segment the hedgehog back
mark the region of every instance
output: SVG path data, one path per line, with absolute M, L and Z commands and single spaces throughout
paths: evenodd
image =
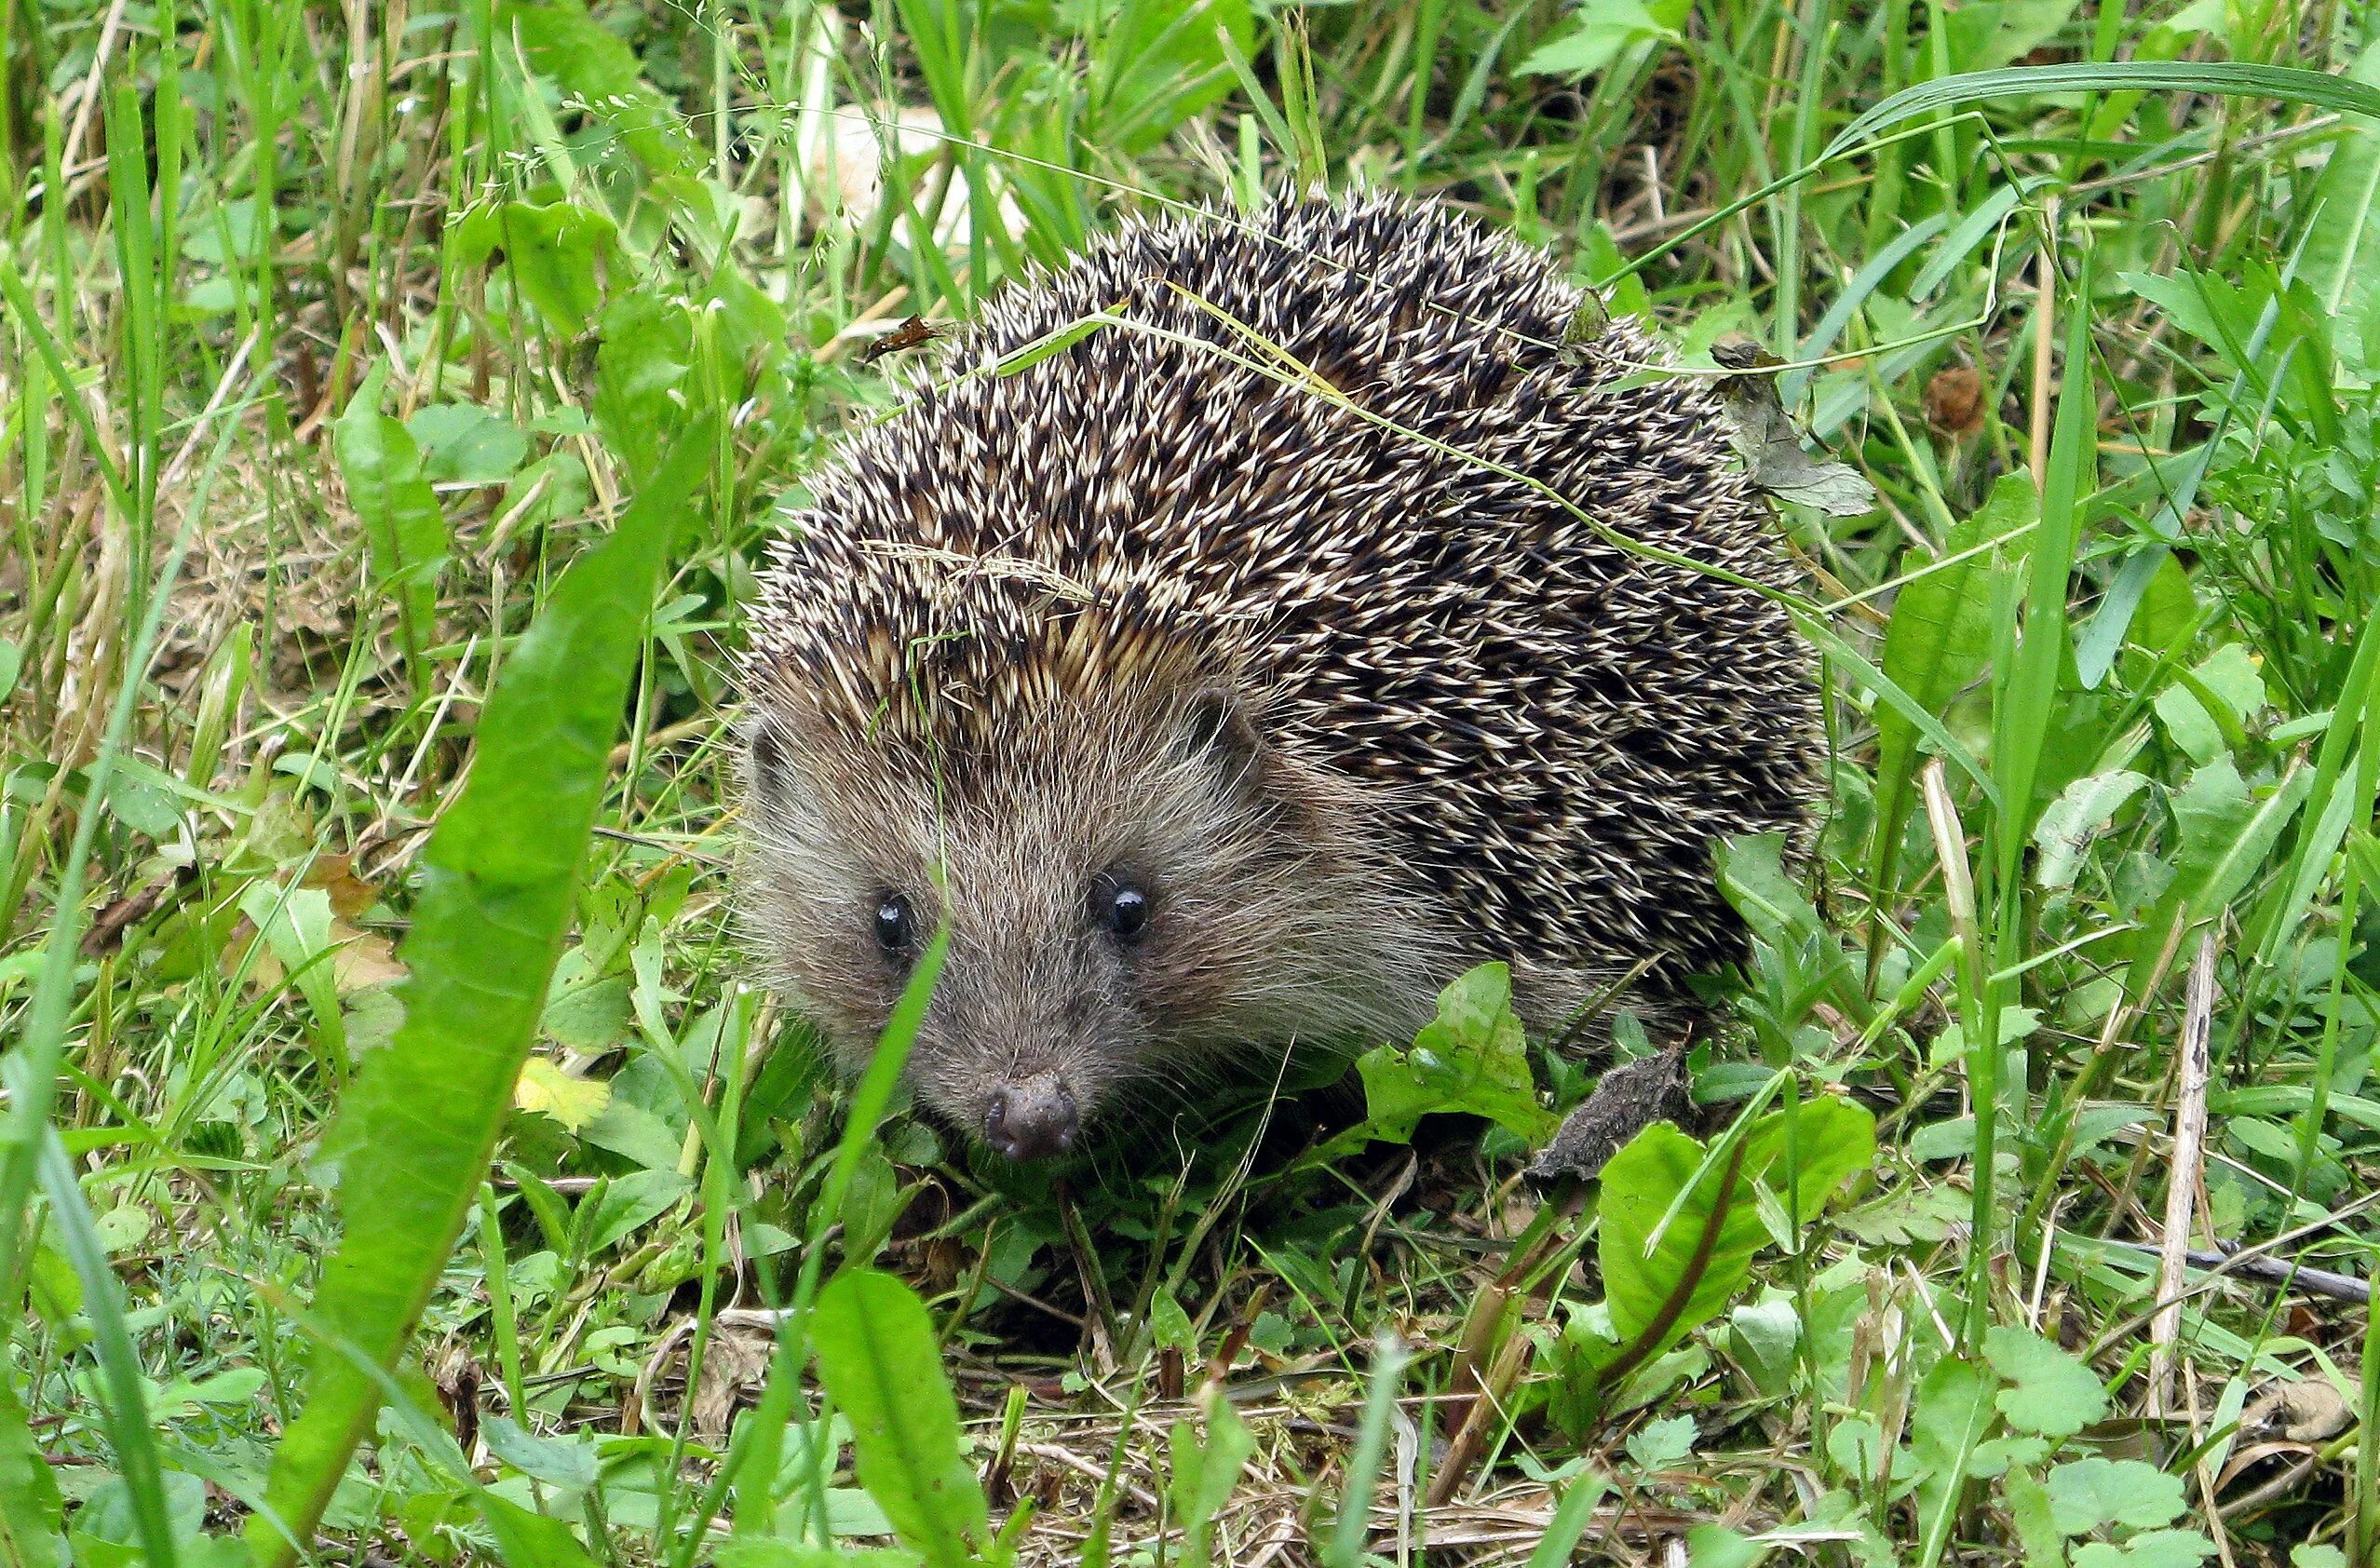
M 1662 354 L 1641 331 L 1615 321 L 1591 345 L 1562 346 L 1581 295 L 1541 259 L 1449 210 L 1390 199 L 1276 207 L 1247 224 L 1207 216 L 1127 230 L 1053 276 L 998 296 L 953 352 L 974 372 L 919 388 L 904 411 L 859 437 L 811 486 L 817 501 L 770 574 L 754 654 L 756 679 L 818 690 L 854 724 L 925 723 L 907 697 L 924 689 L 963 695 L 936 716 L 943 745 L 989 744 L 1033 701 L 1146 677 L 1153 662 L 1188 657 L 1261 698 L 1268 739 L 1370 789 L 1399 859 L 1441 898 L 1476 953 L 1590 976 L 1654 956 L 1658 979 L 1740 955 L 1740 931 L 1713 891 L 1710 845 L 1724 833 L 1799 830 L 1819 752 L 1812 668 L 1780 608 L 1751 590 L 1622 549 L 1570 508 L 1627 537 L 1774 585 L 1790 575 L 1750 483 L 1729 460 L 1717 399 L 1699 381 L 1654 373 Z M 1103 311 L 1120 318 L 1009 374 L 992 368 Z M 1296 383 L 1310 372 L 1362 411 Z

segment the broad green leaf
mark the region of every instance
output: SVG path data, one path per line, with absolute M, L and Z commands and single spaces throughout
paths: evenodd
M 1749 1285 L 1751 1257 L 1771 1239 L 1755 1200 L 1757 1184 L 1777 1185 L 1786 1178 L 1790 1145 L 1793 1207 L 1803 1218 L 1815 1214 L 1847 1175 L 1873 1161 L 1873 1115 L 1847 1100 L 1823 1095 L 1791 1111 L 1771 1112 L 1734 1139 L 1710 1149 L 1665 1121 L 1645 1128 L 1610 1160 L 1600 1175 L 1598 1252 L 1616 1343 L 1601 1381 L 1608 1387 L 1711 1319 Z
M 579 0 L 559 0 L 552 4 L 499 6 L 494 20 L 498 37 L 518 40 L 530 69 L 549 76 L 607 128 L 650 174 L 658 177 L 684 171 L 698 163 L 704 150 L 672 104 L 645 83 L 638 56 L 620 37 L 589 17 Z
M 1744 1144 L 1703 1172 L 1705 1147 L 1672 1125 L 1662 1121 L 1646 1128 L 1611 1158 L 1601 1174 L 1599 1255 L 1621 1358 L 1606 1375 L 1606 1383 L 1665 1350 L 1726 1305 L 1750 1281 L 1751 1257 L 1767 1240 L 1744 1169 Z
M 2196 770 L 2169 802 L 2178 836 L 2173 856 L 2178 885 L 2196 885 L 2213 874 L 2229 846 L 2236 842 L 2253 816 L 2253 804 L 2234 761 L 2227 756 Z
M 1938 715 L 1981 673 L 1990 655 L 1994 579 L 2003 572 L 1999 551 L 1987 543 L 2024 529 L 2038 518 L 2035 490 L 2028 477 L 2009 474 L 1999 480 L 1983 508 L 1954 524 L 1943 545 L 1940 568 L 1903 559 L 1903 570 L 1923 572 L 1898 589 L 1879 657 L 1882 671 L 1928 712 Z M 1889 885 L 1913 792 L 1920 732 L 1911 719 L 1889 703 L 1877 705 L 1876 828 L 1870 852 L 1870 870 L 1878 885 Z
M 1361 1136 L 1395 1142 L 1406 1141 L 1423 1115 L 1465 1112 L 1486 1116 L 1535 1144 L 1543 1142 L 1556 1129 L 1556 1118 L 1538 1102 L 1521 1023 L 1512 1011 L 1509 967 L 1496 963 L 1477 966 L 1451 984 L 1440 997 L 1438 1018 L 1419 1030 L 1410 1049 L 1385 1046 L 1365 1053 L 1357 1063 L 1366 1091 L 1368 1120 Z
M 0 1564 L 7 1568 L 55 1568 L 65 1561 L 62 1537 L 63 1502 L 56 1480 L 33 1439 L 11 1378 L 0 1377 Z
M 1229 1399 L 1219 1396 L 1205 1400 L 1207 1436 L 1201 1442 L 1197 1427 L 1187 1420 L 1174 1422 L 1170 1434 L 1171 1474 L 1170 1488 L 1174 1520 L 1185 1534 L 1179 1561 L 1188 1568 L 1205 1568 L 1211 1555 L 1213 1521 L 1239 1482 L 1243 1465 L 1254 1453 L 1255 1444 Z
M 602 269 L 617 250 L 619 232 L 608 215 L 564 201 L 508 202 L 468 210 L 453 229 L 456 260 L 465 266 L 479 266 L 500 257 L 516 295 L 533 307 L 548 330 L 568 337 L 583 331 L 604 300 Z
M 474 1497 L 482 1518 L 495 1538 L 506 1568 L 594 1568 L 593 1561 L 564 1521 L 534 1512 L 484 1489 L 475 1492 Z
M 2005 1325 L 1993 1327 L 1985 1337 L 1984 1353 L 1992 1367 L 2009 1385 L 1996 1395 L 1997 1407 L 2014 1427 L 2048 1437 L 2069 1438 L 2105 1415 L 2108 1406 L 2106 1392 L 2095 1373 L 2076 1357 L 2023 1328 Z
M 674 1169 L 635 1170 L 607 1183 L 599 1198 L 591 1198 L 594 1211 L 582 1216 L 580 1225 L 585 1234 L 584 1246 L 588 1252 L 600 1252 L 614 1246 L 669 1210 L 693 1190 L 692 1181 Z
M 599 1466 L 592 1436 L 539 1438 L 506 1416 L 489 1416 L 481 1429 L 490 1453 L 520 1472 L 546 1484 L 580 1492 L 595 1486 L 599 1479 Z
M 1784 1191 L 1790 1170 L 1792 1178 L 1792 1209 L 1805 1222 L 1816 1215 L 1846 1180 L 1874 1163 L 1874 1115 L 1852 1100 L 1835 1095 L 1818 1095 L 1793 1108 L 1765 1115 L 1746 1135 L 1748 1175 L 1772 1189 Z
M 1197 1337 L 1195 1324 L 1172 1291 L 1160 1281 L 1152 1296 L 1149 1325 L 1154 1343 L 1159 1347 L 1176 1350 L 1187 1355 L 1197 1351 Z
M 2047 1483 L 2058 1526 L 2069 1535 L 2079 1535 L 2110 1524 L 2153 1530 L 2169 1524 L 2185 1511 L 2185 1494 L 2183 1480 L 2142 1461 L 2089 1457 L 2059 1466 L 2049 1473 Z
M 406 422 L 406 429 L 420 449 L 424 477 L 434 482 L 504 484 L 515 475 L 527 454 L 528 440 L 519 428 L 493 411 L 474 404 L 453 403 L 424 407 Z
M 533 1055 L 523 1062 L 514 1088 L 513 1103 L 520 1110 L 547 1115 L 567 1131 L 577 1134 L 607 1107 L 611 1094 L 610 1085 L 604 1081 L 571 1076 L 551 1058 Z
M 1864 1481 L 1873 1480 L 1880 1472 L 1881 1463 L 1887 1448 L 1876 1420 L 1864 1415 L 1845 1417 L 1831 1427 L 1827 1440 L 1827 1454 L 1846 1476 Z
M 439 577 L 449 554 L 446 522 L 423 471 L 414 440 L 401 423 L 379 412 L 388 370 L 385 360 L 375 360 L 345 410 L 333 425 L 333 449 L 351 506 L 364 533 L 374 585 L 398 604 L 405 647 L 415 654 L 429 642 L 433 631 Z
M 2290 774 L 2242 818 L 2225 818 L 2238 824 L 2232 832 L 2209 831 L 2185 847 L 2176 885 L 2186 894 L 2186 916 L 2194 922 L 2211 917 L 2231 899 L 2264 865 L 2272 849 L 2303 804 L 2313 781 L 2311 773 L 2300 767 Z M 2229 781 L 2217 786 L 2226 796 L 2238 778 L 2234 769 Z M 2231 770 L 2228 756 L 2213 767 Z
M 977 1476 L 961 1454 L 957 1403 L 943 1372 L 934 1330 L 923 1304 L 904 1283 L 874 1270 L 855 1268 L 839 1275 L 819 1292 L 810 1328 L 821 1377 L 832 1398 L 851 1419 L 858 1479 L 893 1524 L 901 1540 L 923 1554 L 933 1568 L 967 1568 L 988 1538 L 988 1506 Z
M 71 1521 L 68 1539 L 76 1564 L 123 1564 L 127 1568 L 155 1568 L 162 1561 L 188 1561 L 196 1568 L 199 1559 L 215 1555 L 205 1549 L 206 1537 L 202 1534 L 208 1501 L 205 1482 L 197 1474 L 169 1470 L 158 1478 L 168 1549 L 144 1555 L 140 1549 L 144 1540 L 139 1518 L 141 1507 L 122 1476 L 108 1477 L 88 1492 Z
M 1923 1478 L 1918 1492 L 1918 1523 L 1927 1547 L 1949 1530 L 1966 1478 L 1980 1473 L 1979 1455 L 1997 1417 L 1994 1400 L 1997 1383 L 1988 1369 L 1954 1355 L 1945 1355 L 1919 1384 L 1911 1418 L 1911 1453 L 1896 1468 L 1913 1469 Z
M 2193 1568 L 2216 1553 L 2212 1541 L 2195 1530 L 2157 1530 L 2135 1534 L 2119 1546 L 2103 1541 L 2087 1543 L 2077 1548 L 2073 1558 L 2074 1568 Z
M 2036 878 L 2043 888 L 2053 890 L 2071 886 L 2090 842 L 2111 822 L 2116 813 L 2150 782 L 2144 774 L 2120 769 L 2077 778 L 2044 811 L 2035 829 Z
M 1785 871 L 1782 861 L 1784 837 L 1778 833 L 1737 835 L 1722 841 L 1713 850 L 1713 864 L 1722 893 L 1758 939 L 1774 948 L 1790 953 L 1812 947 L 1819 955 L 1816 966 L 1828 976 L 1849 974 L 1850 961 L 1836 932 L 1824 921 L 1798 882 Z
M 647 471 L 660 459 L 669 435 L 684 416 L 677 394 L 694 359 L 692 319 L 684 307 L 673 301 L 641 291 L 623 295 L 603 312 L 592 409 L 608 448 L 620 457 L 633 475 Z
M 262 878 L 244 890 L 239 900 L 240 911 L 257 927 L 274 959 L 306 1000 L 310 1029 L 325 1065 L 335 1075 L 344 1075 L 350 1063 L 332 957 L 331 937 L 332 912 L 327 892 L 318 888 L 286 888 Z
M 2341 358 L 2360 367 L 2368 379 L 2380 370 L 2380 344 L 2365 335 L 2363 325 L 2380 306 L 2380 126 L 2351 120 L 2330 152 L 2308 201 L 2309 219 L 2297 264 L 2297 275 L 2308 284 L 2337 325 Z M 2367 45 L 2345 74 L 2349 80 L 2380 88 L 2380 45 Z
M 1136 156 L 1156 145 L 1183 122 L 1226 93 L 1234 82 L 1229 58 L 1218 35 L 1219 28 L 1244 54 L 1254 39 L 1248 0 L 1200 0 L 1185 6 L 1175 0 L 1125 0 L 1098 36 L 1089 86 L 1089 108 L 1097 128 L 1085 128 L 1085 143 L 1112 149 L 1125 156 Z
M 1522 74 L 1575 77 L 1602 72 L 1631 46 L 1651 41 L 1677 41 L 1690 8 L 1690 0 L 1589 0 L 1573 14 L 1569 27 L 1538 47 L 1518 66 Z
M 322 1174 L 333 1182 L 345 1229 L 311 1306 L 312 1324 L 341 1342 L 314 1355 L 304 1410 L 283 1438 L 267 1487 L 268 1502 L 302 1540 L 309 1534 L 382 1400 L 381 1386 L 355 1361 L 395 1367 L 473 1205 L 531 1043 L 575 903 L 584 858 L 654 588 L 687 501 L 711 456 L 708 429 L 696 427 L 604 541 L 570 564 L 508 659 L 482 711 L 470 777 L 424 848 L 412 930 L 402 946 L 404 1021 L 390 1043 L 365 1057 L 322 1146 Z M 249 1536 L 263 1564 L 285 1564 L 290 1548 L 277 1533 L 257 1524 Z
M 2266 696 L 2262 678 L 2252 654 L 2236 642 L 2217 650 L 2191 671 L 2189 677 L 2160 692 L 2153 704 L 2170 737 L 2201 766 L 2227 750 L 2237 750 L 2242 743 L 2241 727 L 2265 706 Z
M 1800 1338 L 1800 1319 L 1792 1299 L 1776 1296 L 1760 1302 L 1738 1304 L 1729 1315 L 1733 1358 L 1763 1396 L 1776 1398 L 1788 1392 L 1795 1366 L 1794 1352 Z

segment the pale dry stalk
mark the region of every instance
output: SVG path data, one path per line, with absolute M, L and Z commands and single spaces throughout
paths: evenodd
M 2217 946 L 2211 928 L 2202 938 L 2189 974 L 2180 1055 L 2173 1148 L 2166 1196 L 2157 1296 L 2166 1303 L 2152 1320 L 2151 1407 L 2153 1415 L 2165 1415 L 2171 1405 L 2174 1354 L 2181 1331 L 2182 1304 L 2191 1223 L 2202 1172 L 2208 1112 L 2209 1054 Z

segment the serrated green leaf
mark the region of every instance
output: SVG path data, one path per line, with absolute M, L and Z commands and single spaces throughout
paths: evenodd
M 357 1361 L 394 1367 L 477 1198 L 561 948 L 655 581 L 710 453 L 707 429 L 696 428 L 623 516 L 613 534 L 570 565 L 508 659 L 482 713 L 470 777 L 425 847 L 413 926 L 402 948 L 404 1021 L 390 1044 L 366 1056 L 321 1147 L 346 1229 L 312 1304 L 311 1323 L 342 1343 L 314 1356 L 304 1411 L 283 1438 L 267 1487 L 268 1503 L 300 1539 L 307 1537 L 382 1400 L 381 1386 Z M 249 1536 L 262 1564 L 285 1564 L 291 1548 L 279 1532 L 256 1524 Z M 422 1085 L 439 1087 L 434 1115 L 422 1105 Z
M 1629 1435 L 1626 1446 L 1627 1454 L 1642 1472 L 1654 1472 L 1674 1467 L 1692 1453 L 1697 1435 L 1696 1422 L 1688 1414 L 1652 1420 Z

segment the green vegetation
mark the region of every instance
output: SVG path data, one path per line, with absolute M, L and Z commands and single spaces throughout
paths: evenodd
M 2365 1283 L 2380 1261 L 2380 17 L 2357 3 L 1547 3 L 1004 0 L 830 6 L 0 1 L 0 1562 L 695 1564 L 1652 1561 L 2132 1565 L 2380 1563 L 2380 1344 Z M 1643 1133 L 1597 1183 L 1536 1193 L 1519 1169 L 1595 1071 L 1520 1038 L 1500 967 L 1464 976 L 1420 1042 L 1379 1042 L 1349 1088 L 1105 1158 L 1068 1181 L 987 1166 L 899 1109 L 898 1069 L 940 956 L 929 954 L 866 1080 L 840 1087 L 748 975 L 730 921 L 732 651 L 777 515 L 837 435 L 901 396 L 867 346 L 915 315 L 938 320 L 1129 216 L 1357 182 L 1442 195 L 1548 250 L 1712 375 L 1741 336 L 1803 430 L 1859 477 L 1763 449 L 1829 674 L 1835 761 L 1818 864 L 1738 842 L 1717 863 L 1758 943 L 1688 1061 L 1698 1115 Z M 1664 1045 L 1621 1014 L 1621 1055 Z

